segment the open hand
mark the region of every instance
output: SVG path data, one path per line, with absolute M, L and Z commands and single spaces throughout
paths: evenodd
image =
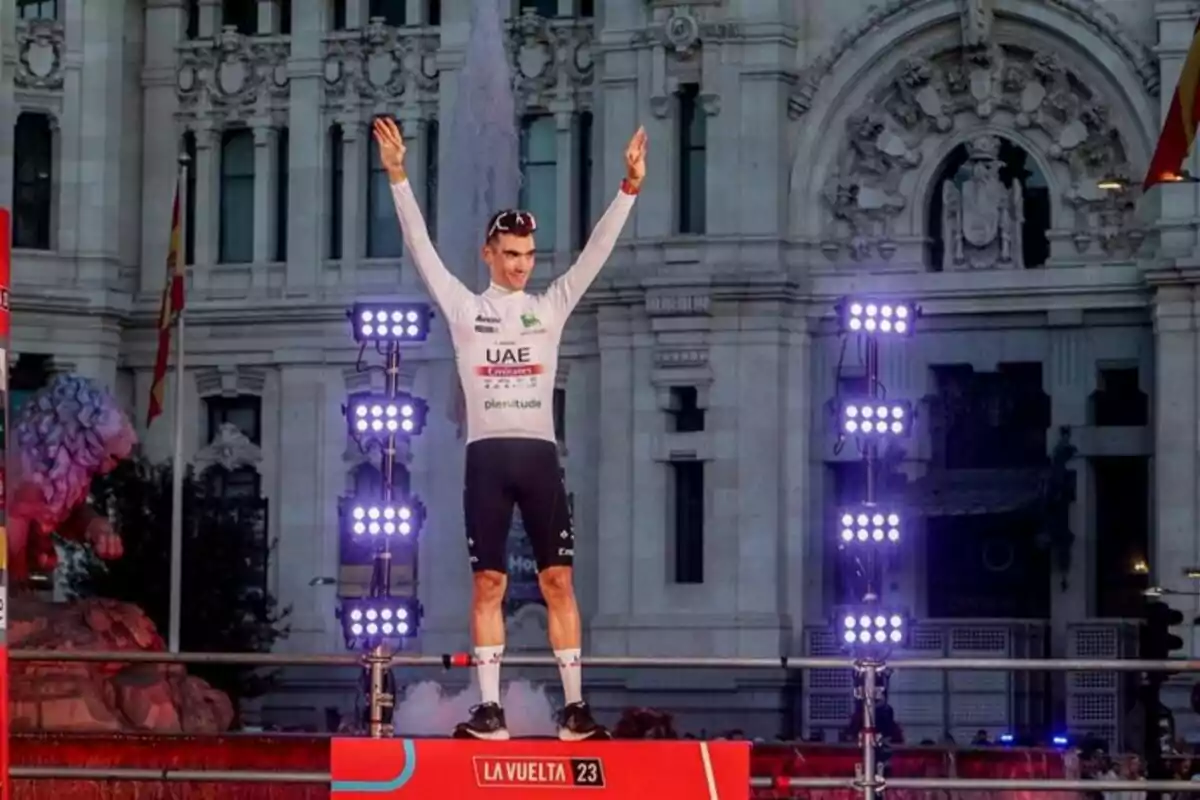
M 627 171 L 626 178 L 636 188 L 640 188 L 646 173 L 646 158 L 648 138 L 644 127 L 639 127 L 629 142 L 625 152 L 625 159 Z
M 387 172 L 392 183 L 402 182 L 406 177 L 404 162 L 406 150 L 402 135 L 394 120 L 389 117 L 380 117 L 375 120 L 373 126 L 373 134 L 377 143 L 381 164 Z

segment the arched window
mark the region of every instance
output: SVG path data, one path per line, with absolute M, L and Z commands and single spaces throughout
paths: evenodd
M 980 136 L 955 148 L 949 155 L 936 176 L 930 198 L 927 224 L 929 269 L 939 272 L 948 267 L 966 269 L 1022 265 L 1026 268 L 1043 267 L 1049 258 L 1050 201 L 1047 181 L 1034 160 L 1024 149 L 1004 138 L 993 136 Z M 1009 241 L 1012 252 L 1004 253 L 1005 241 Z M 1020 181 L 1020 191 L 1014 189 L 1014 181 Z M 956 205 L 947 208 L 947 198 Z M 951 257 L 947 262 L 947 247 Z
M 367 258 L 397 258 L 402 255 L 403 247 L 401 230 L 396 218 L 391 192 L 389 176 L 380 162 L 378 148 L 373 137 L 369 138 L 369 177 L 367 189 L 368 218 L 367 245 Z

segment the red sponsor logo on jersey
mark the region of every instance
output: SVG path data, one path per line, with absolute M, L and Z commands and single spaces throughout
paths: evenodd
M 534 362 L 531 347 L 501 346 L 503 347 L 487 348 L 484 355 L 488 364 L 475 367 L 476 374 L 480 376 L 497 378 L 520 377 L 542 374 L 544 368 L 542 364 Z

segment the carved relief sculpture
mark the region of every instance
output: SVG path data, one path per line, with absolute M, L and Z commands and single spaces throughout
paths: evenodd
M 942 270 L 998 268 L 1023 269 L 1022 245 L 1023 197 L 1021 181 L 1014 179 L 1009 187 L 1000 180 L 1000 138 L 993 136 L 979 136 L 967 143 L 969 176 L 959 188 L 952 176 L 942 184 L 943 205 L 942 232 L 945 245 Z
M 60 374 L 24 404 L 14 427 L 19 458 L 17 470 L 11 479 L 8 525 L 9 570 L 16 585 L 28 579 L 31 569 L 49 573 L 58 563 L 52 534 L 92 545 L 102 558 L 117 558 L 121 553 L 121 540 L 104 515 L 91 508 L 87 500 L 93 476 L 107 473 L 130 455 L 138 440 L 129 420 L 108 391 L 91 380 L 74 375 Z
M 924 158 L 942 150 L 946 137 L 976 130 L 971 146 L 982 149 L 972 161 L 973 177 L 963 189 L 934 187 L 943 192 L 948 263 L 943 268 L 995 266 L 1020 269 L 1021 186 L 1000 186 L 998 161 L 985 154 L 992 143 L 982 129 L 1012 129 L 1035 148 L 1049 166 L 1048 180 L 1064 205 L 1078 213 L 1052 221 L 1057 229 L 1070 229 L 1079 253 L 1107 257 L 1117 250 L 1133 250 L 1142 240 L 1130 200 L 1118 206 L 1095 186 L 1103 175 L 1131 173 L 1125 147 L 1110 110 L 1083 78 L 1067 69 L 1054 54 L 994 43 L 968 51 L 960 47 L 925 58 L 909 58 L 845 123 L 846 136 L 821 194 L 831 217 L 820 248 L 831 261 L 847 254 L 852 261 L 893 258 L 898 242 L 924 236 L 925 228 L 897 228 L 923 222 L 919 214 L 907 214 L 909 202 L 925 188 L 916 185 Z M 963 23 L 976 34 L 981 28 Z

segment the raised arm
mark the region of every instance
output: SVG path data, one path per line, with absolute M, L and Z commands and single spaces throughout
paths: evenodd
M 567 272 L 553 282 L 547 292 L 547 298 L 565 313 L 570 313 L 593 282 L 611 254 L 632 209 L 646 172 L 645 158 L 647 149 L 647 138 L 644 128 L 639 128 L 630 141 L 625 152 L 626 175 L 619 192 L 593 230 L 577 260 Z
M 405 244 L 420 275 L 432 297 L 448 318 L 457 310 L 469 305 L 472 294 L 445 266 L 432 243 L 427 226 L 404 168 L 405 147 L 399 130 L 391 118 L 378 118 L 374 124 L 374 134 L 378 147 L 382 164 L 388 174 L 394 203 Z

